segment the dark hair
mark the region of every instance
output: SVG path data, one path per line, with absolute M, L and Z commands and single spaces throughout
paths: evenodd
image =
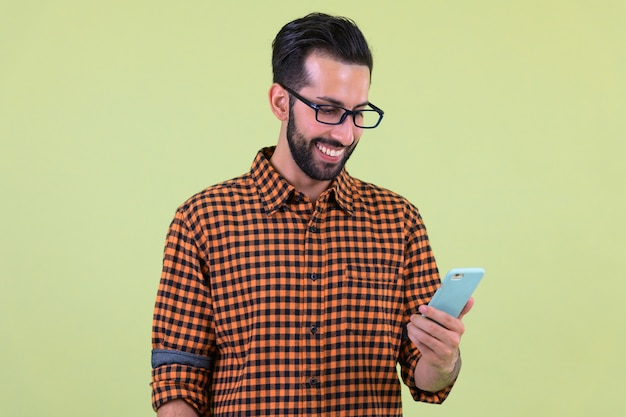
M 297 91 L 309 82 L 304 66 L 304 62 L 309 55 L 314 52 L 325 54 L 344 63 L 368 66 L 371 75 L 373 64 L 373 60 L 371 52 L 365 37 L 354 21 L 346 17 L 332 16 L 321 13 L 313 13 L 288 23 L 278 32 L 272 44 L 273 52 L 272 57 L 273 81 L 291 88 Z

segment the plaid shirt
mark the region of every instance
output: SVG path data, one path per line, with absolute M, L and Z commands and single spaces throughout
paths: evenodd
M 421 354 L 407 337 L 406 325 L 420 304 L 427 303 L 439 284 L 438 271 L 420 215 L 415 207 L 398 195 L 349 176 L 345 169 L 314 205 L 285 180 L 269 164 L 272 147 L 260 150 L 248 174 L 198 192 L 178 209 L 168 232 L 153 321 L 152 384 L 154 409 L 171 399 L 184 398 L 204 416 L 269 415 L 296 416 L 306 415 L 401 416 L 401 390 L 396 365 L 401 364 L 401 375 L 416 400 L 436 403 L 444 401 L 451 387 L 437 393 L 422 392 L 414 385 L 413 370 Z

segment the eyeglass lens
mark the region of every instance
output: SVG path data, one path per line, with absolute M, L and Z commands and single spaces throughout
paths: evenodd
M 347 114 L 346 110 L 342 108 L 330 105 L 318 105 L 317 114 L 317 120 L 320 122 L 330 124 L 337 124 L 343 122 L 346 116 L 347 117 L 353 118 L 355 124 L 359 127 L 372 127 L 377 125 L 381 116 L 379 113 L 372 109 L 366 109 Z

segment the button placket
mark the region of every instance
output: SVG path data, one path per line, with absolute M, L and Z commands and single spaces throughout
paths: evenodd
M 303 323 L 306 327 L 302 330 L 307 334 L 305 338 L 307 345 L 303 350 L 306 356 L 303 362 L 307 364 L 305 386 L 309 389 L 317 389 L 321 387 L 320 373 L 322 369 L 322 359 L 323 353 L 321 335 L 319 324 L 322 320 L 324 295 L 323 278 L 325 259 L 322 231 L 319 225 L 321 214 L 317 207 L 306 228 L 305 250 L 306 256 L 307 280 L 305 286 L 306 290 L 307 314 Z

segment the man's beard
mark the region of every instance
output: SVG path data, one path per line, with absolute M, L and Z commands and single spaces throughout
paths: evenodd
M 290 115 L 287 126 L 286 136 L 292 156 L 297 165 L 306 175 L 315 180 L 320 181 L 326 181 L 335 179 L 339 174 L 345 165 L 357 145 L 357 140 L 344 152 L 343 158 L 338 164 L 331 164 L 320 161 L 314 157 L 314 153 L 317 152 L 316 143 L 321 143 L 336 147 L 343 147 L 340 143 L 331 139 L 315 138 L 309 141 L 298 131 L 295 125 L 294 116 L 292 109 L 290 109 Z

